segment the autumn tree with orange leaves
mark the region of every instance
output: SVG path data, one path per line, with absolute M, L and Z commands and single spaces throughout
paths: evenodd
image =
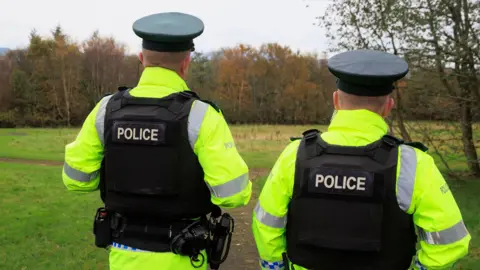
M 334 79 L 322 65 L 326 65 L 315 55 L 311 55 L 294 52 L 289 47 L 276 44 L 266 44 L 257 49 L 247 45 L 239 45 L 233 48 L 224 49 L 212 61 L 217 73 L 215 83 L 216 87 L 214 97 L 228 116 L 230 120 L 239 123 L 255 122 L 260 123 L 325 123 L 330 116 L 332 109 L 330 101 L 331 95 L 335 88 Z
M 135 87 L 142 70 L 138 57 L 127 53 L 125 45 L 111 37 L 103 37 L 96 31 L 85 41 L 78 43 L 72 40 L 60 27 L 56 27 L 48 37 L 41 37 L 34 30 L 30 36 L 30 43 L 26 48 L 11 51 L 5 56 L 0 56 L 0 127 L 31 126 L 79 126 L 98 101 L 105 95 L 116 91 L 119 86 Z M 321 56 L 295 51 L 288 47 L 273 43 L 255 47 L 244 44 L 211 52 L 193 52 L 187 80 L 189 87 L 200 94 L 202 98 L 211 100 L 219 105 L 228 122 L 233 123 L 304 124 L 327 124 L 333 111 L 332 101 L 332 92 L 336 89 L 335 78 L 328 72 L 326 55 Z M 446 110 L 451 104 L 448 99 L 441 98 L 443 94 L 441 85 L 437 87 L 429 87 L 429 96 L 420 94 L 412 96 L 405 92 L 403 103 L 410 113 L 405 115 L 406 120 L 434 119 L 439 120 L 458 120 L 458 113 Z M 418 73 L 409 80 L 408 87 L 428 85 L 427 77 Z M 432 100 L 431 95 L 436 93 L 438 97 Z M 479 115 L 474 115 L 474 119 L 479 120 Z

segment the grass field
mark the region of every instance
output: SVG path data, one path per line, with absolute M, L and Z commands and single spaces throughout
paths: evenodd
M 64 146 L 75 138 L 78 129 L 0 129 L 0 158 L 18 158 L 0 163 L 0 189 L 2 193 L 0 200 L 0 269 L 108 269 L 107 252 L 94 247 L 91 226 L 95 209 L 101 205 L 98 193 L 76 194 L 67 192 L 61 181 L 61 166 L 63 159 Z M 254 197 L 257 196 L 269 170 L 282 150 L 288 143 L 289 136 L 296 136 L 309 127 L 301 126 L 268 126 L 233 126 L 232 131 L 238 148 L 252 171 L 255 185 Z M 459 262 L 456 269 L 480 269 L 480 200 L 477 196 L 480 192 L 480 181 L 449 180 L 450 186 L 462 211 L 467 226 L 473 237 L 469 256 Z M 251 240 L 250 220 L 255 198 L 253 198 L 250 206 L 235 213 L 238 220 L 236 232 L 243 235 L 234 239 L 231 254 L 223 269 L 258 269 L 254 244 Z M 466 170 L 463 162 L 454 162 L 453 169 L 457 171 Z M 460 154 L 448 157 L 460 160 Z M 324 126 L 316 126 L 321 130 L 325 130 Z

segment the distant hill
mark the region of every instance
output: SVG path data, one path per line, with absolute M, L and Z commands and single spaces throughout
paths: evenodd
M 0 55 L 4 55 L 9 49 L 10 48 L 4 48 L 0 47 Z

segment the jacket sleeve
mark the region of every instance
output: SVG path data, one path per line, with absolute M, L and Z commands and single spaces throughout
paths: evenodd
M 454 263 L 466 255 L 471 237 L 466 228 L 459 209 L 452 193 L 443 177 L 436 166 L 431 156 L 417 149 L 402 144 L 399 154 L 399 165 L 397 169 L 398 180 L 397 185 L 397 199 L 402 210 L 412 215 L 420 242 L 420 246 L 415 259 L 415 269 L 451 269 Z
M 192 107 L 189 117 L 188 126 L 189 140 L 194 150 L 204 171 L 205 177 L 205 181 L 211 192 L 211 202 L 223 208 L 233 208 L 246 205 L 250 200 L 252 189 L 252 184 L 249 178 L 249 172 L 246 164 L 240 155 L 237 150 L 230 130 L 221 112 L 217 112 L 213 107 L 202 101 L 195 101 Z
M 285 229 L 287 217 L 288 206 L 292 196 L 293 190 L 294 177 L 296 154 L 298 147 L 300 141 L 295 141 L 286 147 L 277 160 L 262 190 L 253 214 L 252 230 L 260 258 L 260 265 L 262 269 L 284 269 L 285 266 L 282 259 L 282 255 L 286 250 L 286 244 Z
M 62 175 L 64 185 L 71 191 L 84 192 L 90 192 L 98 189 L 99 179 L 99 172 L 103 156 L 103 127 L 106 104 L 110 96 L 103 98 L 88 115 L 82 126 L 82 127 L 74 141 L 66 145 L 65 150 L 65 160 Z

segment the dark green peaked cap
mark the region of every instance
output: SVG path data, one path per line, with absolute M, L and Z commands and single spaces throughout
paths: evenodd
M 149 15 L 136 20 L 133 25 L 133 30 L 136 35 L 143 39 L 142 47 L 148 50 L 163 52 L 176 52 L 194 50 L 194 46 L 193 39 L 201 35 L 204 30 L 204 23 L 198 18 L 192 15 L 176 12 L 167 12 Z
M 402 78 L 408 73 L 409 69 L 407 62 L 398 56 L 381 51 L 369 50 L 354 50 L 341 53 L 331 57 L 328 61 L 328 69 L 337 79 L 337 87 L 344 92 L 360 96 L 380 96 L 390 94 L 393 90 L 393 83 Z

